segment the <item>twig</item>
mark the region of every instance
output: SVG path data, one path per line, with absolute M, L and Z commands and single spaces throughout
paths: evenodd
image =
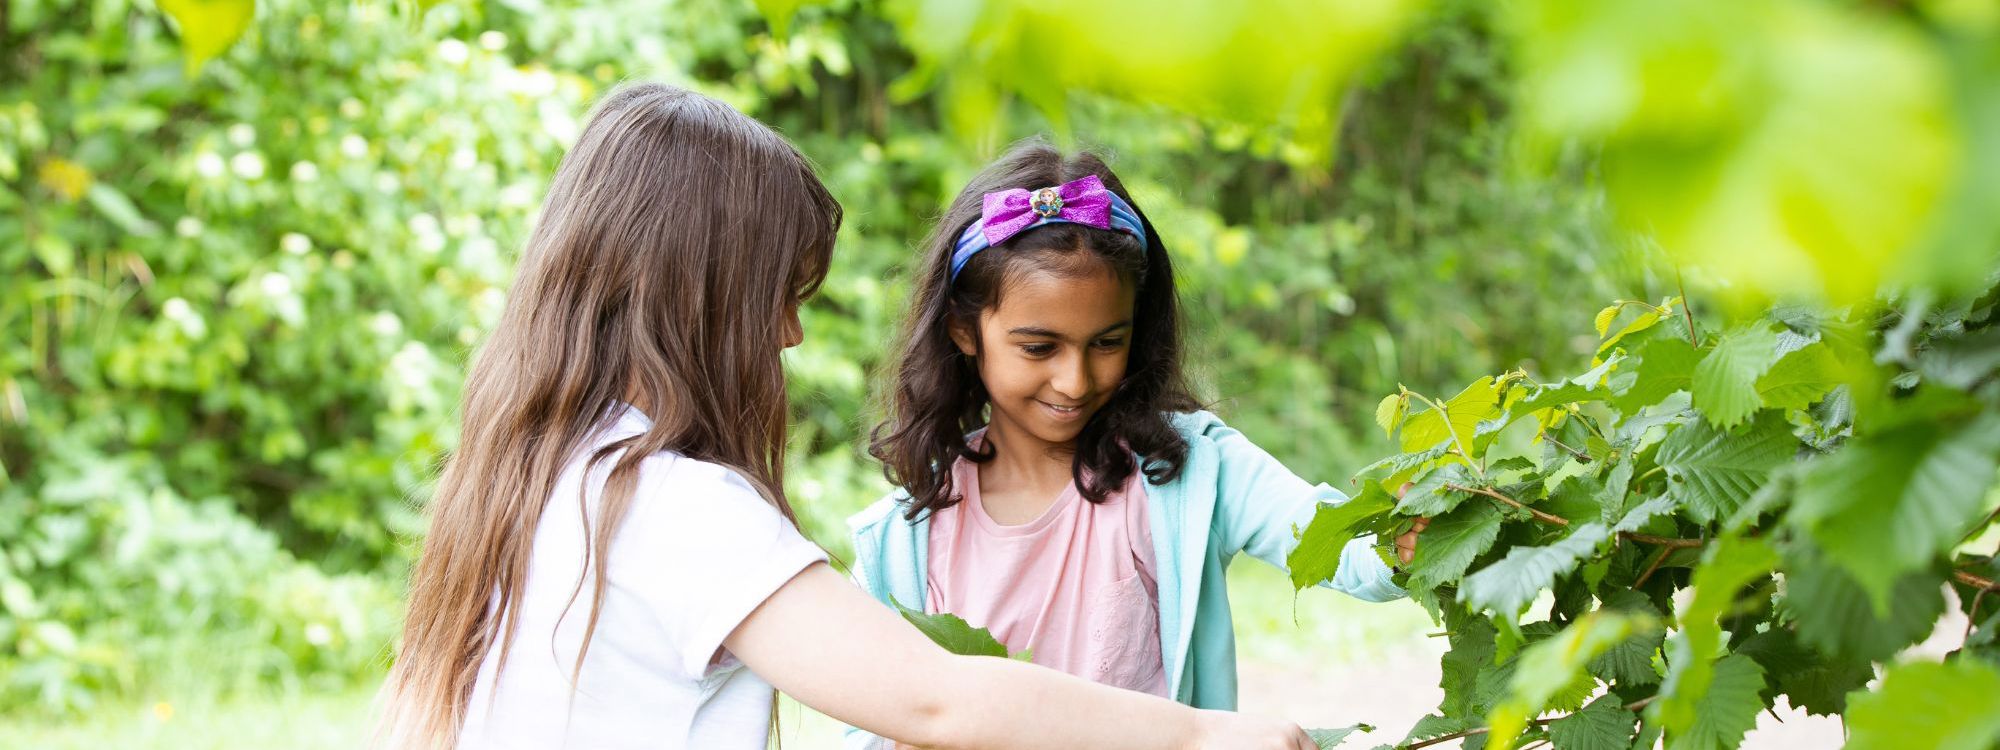
M 1996 584 L 1995 580 L 1985 578 L 1965 570 L 1955 570 L 1952 575 L 1955 580 L 1965 585 L 1981 590 L 1982 592 L 2000 589 L 2000 584 Z
M 1461 457 L 1478 475 L 1481 480 L 1485 480 L 1485 472 L 1481 465 L 1473 462 L 1469 451 L 1459 437 L 1457 432 L 1450 419 L 1450 412 L 1442 402 L 1426 398 L 1420 394 L 1413 394 L 1416 398 L 1432 407 L 1440 414 L 1446 430 Z
M 1979 612 L 1983 599 L 1991 589 L 1981 588 L 1974 597 L 1968 609 L 1968 619 L 1962 640 L 1962 648 L 1969 643 L 1975 625 L 1979 620 Z
M 1699 539 L 1663 537 L 1633 532 L 1620 532 L 1620 536 L 1638 542 L 1657 545 L 1670 549 L 1691 549 L 1704 547 L 1707 541 Z
M 1544 430 L 1541 434 L 1543 439 L 1571 454 L 1580 464 L 1589 464 L 1593 459 L 1586 453 L 1565 444 Z
M 1664 561 L 1674 550 L 1670 547 L 1662 546 L 1647 567 L 1631 586 L 1635 590 L 1643 586 L 1658 569 Z
M 1444 488 L 1449 490 L 1484 495 L 1502 502 L 1515 508 L 1529 512 L 1538 520 L 1547 523 L 1560 526 L 1569 526 L 1569 520 L 1525 505 L 1518 501 L 1505 495 L 1489 489 L 1469 487 L 1446 483 Z
M 1472 729 L 1440 736 L 1404 746 L 1404 750 L 1415 750 L 1470 736 L 1485 734 L 1490 731 L 1490 727 L 1480 727 Z M 1636 701 L 1623 707 L 1629 711 L 1638 711 L 1658 699 L 1657 694 Z M 1561 716 L 1531 719 L 1527 724 L 1538 726 L 1545 725 L 1567 717 L 1571 714 Z
M 1681 272 L 1679 265 L 1676 262 L 1675 266 L 1677 290 L 1679 291 L 1688 327 L 1688 333 L 1691 345 L 1698 349 L 1700 345 L 1698 340 L 1694 321 L 1692 317 L 1691 305 L 1686 294 Z

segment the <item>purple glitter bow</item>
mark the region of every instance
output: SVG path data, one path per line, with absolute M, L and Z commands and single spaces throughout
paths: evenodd
M 1104 229 L 1111 228 L 1111 195 L 1096 175 L 1089 175 L 1053 188 L 1044 188 L 1034 191 L 1016 188 L 987 194 L 983 197 L 982 212 L 983 235 L 989 245 L 997 246 L 1013 236 L 1045 219 L 1057 219 Z

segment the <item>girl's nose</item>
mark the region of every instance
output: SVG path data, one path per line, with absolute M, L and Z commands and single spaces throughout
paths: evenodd
M 1080 400 L 1090 393 L 1092 384 L 1087 358 L 1080 353 L 1075 353 L 1062 359 L 1058 364 L 1057 372 L 1051 383 L 1051 388 L 1064 397 L 1073 400 Z

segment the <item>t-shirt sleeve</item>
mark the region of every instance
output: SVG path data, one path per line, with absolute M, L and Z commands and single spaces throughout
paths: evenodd
M 691 677 L 702 677 L 725 639 L 761 603 L 810 564 L 826 560 L 826 552 L 808 540 L 746 481 L 726 468 L 689 459 L 664 457 L 647 461 L 628 518 L 619 531 L 610 570 L 612 581 L 638 597 L 662 626 L 684 672 Z

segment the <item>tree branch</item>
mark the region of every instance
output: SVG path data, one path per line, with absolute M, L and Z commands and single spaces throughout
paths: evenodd
M 1632 532 L 1620 532 L 1620 536 L 1638 542 L 1657 545 L 1670 549 L 1691 549 L 1705 546 L 1706 541 L 1701 539 L 1675 538 L 1657 536 Z
M 1953 579 L 1965 585 L 1979 590 L 1983 593 L 1989 591 L 2000 590 L 2000 584 L 1991 579 L 1985 578 L 1965 570 L 1955 570 L 1952 575 Z
M 1560 526 L 1569 526 L 1569 520 L 1525 505 L 1519 501 L 1493 490 L 1482 488 L 1478 488 L 1446 483 L 1444 488 L 1449 490 L 1483 495 L 1494 499 L 1518 509 L 1526 511 L 1533 515 L 1535 519 L 1545 523 Z
M 1481 727 L 1440 736 L 1404 746 L 1404 750 L 1416 750 L 1460 738 L 1488 733 L 1491 727 Z M 1659 698 L 1657 694 L 1636 701 L 1623 707 L 1629 711 L 1638 711 Z M 1572 714 L 1566 714 L 1561 716 L 1531 719 L 1527 724 L 1538 726 L 1545 725 L 1567 717 Z

